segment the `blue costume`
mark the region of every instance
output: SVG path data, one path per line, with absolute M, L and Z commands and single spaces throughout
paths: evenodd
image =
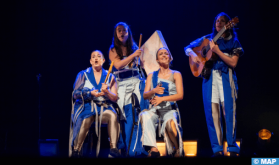
M 203 79 L 202 88 L 204 108 L 205 112 L 207 125 L 212 148 L 214 153 L 223 151 L 222 141 L 217 133 L 216 128 L 216 123 L 213 118 L 212 107 L 212 103 L 214 103 L 213 94 L 217 93 L 217 95 L 219 91 L 221 98 L 221 102 L 225 103 L 223 104 L 223 110 L 225 115 L 226 129 L 226 135 L 228 146 L 227 151 L 239 153 L 239 148 L 236 143 L 236 104 L 237 94 L 238 88 L 236 74 L 233 68 L 229 67 L 219 56 L 218 59 L 213 65 L 209 79 Z M 243 56 L 243 50 L 238 40 L 234 35 L 230 34 L 230 36 L 226 38 L 221 37 L 216 41 L 218 45 L 220 50 L 226 55 L 230 57 L 236 54 Z M 191 51 L 191 49 L 200 45 L 204 39 L 212 39 L 214 36 L 210 34 L 196 40 L 184 49 L 187 55 L 189 55 L 189 51 Z M 215 84 L 215 81 L 219 81 L 219 86 L 217 91 Z M 213 74 L 218 76 L 220 80 L 215 80 Z M 221 134 L 223 132 L 221 129 Z
M 119 70 L 117 70 L 114 66 L 113 69 L 113 73 L 115 76 L 117 81 L 118 87 L 118 95 L 119 99 L 118 99 L 117 103 L 120 109 L 120 113 L 121 127 L 122 132 L 120 134 L 118 146 L 119 150 L 125 148 L 126 150 L 127 151 L 130 143 L 130 144 L 129 153 L 128 151 L 129 156 L 135 156 L 140 154 L 141 153 L 140 146 L 139 148 L 138 146 L 139 150 L 132 151 L 132 149 L 135 143 L 136 139 L 136 135 L 137 129 L 140 129 L 136 124 L 133 130 L 132 129 L 134 123 L 133 122 L 133 114 L 132 110 L 131 97 L 132 93 L 136 94 L 138 100 L 140 105 L 141 110 L 145 109 L 147 108 L 149 104 L 148 100 L 144 100 L 143 98 L 143 94 L 145 86 L 145 79 L 140 75 L 139 70 L 135 64 L 132 64 L 134 65 L 130 68 L 127 66 Z M 135 123 L 138 119 L 138 114 L 139 113 L 135 112 Z M 133 131 L 133 132 L 131 143 L 130 142 L 130 138 L 132 131 Z
M 71 121 L 70 133 L 69 150 L 69 154 L 71 157 L 72 148 L 73 148 L 78 136 L 83 120 L 92 116 L 95 115 L 95 130 L 98 137 L 97 152 L 97 156 L 100 148 L 100 128 L 101 124 L 97 124 L 99 123 L 98 119 L 98 115 L 100 115 L 100 121 L 102 118 L 102 113 L 107 110 L 110 110 L 116 113 L 113 108 L 112 103 L 106 96 L 102 96 L 96 97 L 91 95 L 91 91 L 97 89 L 99 93 L 107 75 L 107 71 L 102 68 L 102 73 L 101 78 L 99 84 L 97 84 L 95 78 L 94 73 L 92 67 L 91 67 L 78 73 L 74 86 L 73 97 L 76 99 L 72 106 Z M 111 83 L 112 75 L 111 73 L 107 81 Z M 100 126 L 98 130 L 98 125 Z
M 142 124 L 142 128 L 143 136 L 137 136 L 142 138 L 139 142 L 142 142 L 142 145 L 146 146 L 157 147 L 156 140 L 156 134 L 155 132 L 157 123 L 158 125 L 158 130 L 159 138 L 162 134 L 164 136 L 164 140 L 166 144 L 167 154 L 171 156 L 174 151 L 174 147 L 173 143 L 171 139 L 166 131 L 167 124 L 170 120 L 174 121 L 178 136 L 178 149 L 181 157 L 183 153 L 183 144 L 182 137 L 183 131 L 182 131 L 180 114 L 176 102 L 165 101 L 156 106 L 151 107 L 149 110 L 145 110 L 140 113 L 141 119 L 141 123 L 139 120 L 139 124 Z M 155 88 L 159 82 L 164 89 L 164 94 L 156 94 L 154 95 L 160 97 L 167 96 L 177 94 L 176 86 L 174 80 L 173 75 L 174 77 L 174 71 L 168 80 L 164 79 L 158 77 L 159 71 L 154 71 L 152 77 L 151 85 L 151 89 Z M 161 126 L 162 120 L 163 122 Z

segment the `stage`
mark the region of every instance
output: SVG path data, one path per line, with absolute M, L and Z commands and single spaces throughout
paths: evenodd
M 177 102 L 181 114 L 183 133 L 183 140 L 197 140 L 197 155 L 193 157 L 177 158 L 159 158 L 154 161 L 170 162 L 174 161 L 197 162 L 219 160 L 227 162 L 239 162 L 243 161 L 251 164 L 251 158 L 258 157 L 279 157 L 279 126 L 277 67 L 278 56 L 276 50 L 278 41 L 276 35 L 278 28 L 274 25 L 277 19 L 275 3 L 266 1 L 243 1 L 239 0 L 209 1 L 204 0 L 190 1 L 166 1 L 154 2 L 144 0 L 140 1 L 111 1 L 107 0 L 97 1 L 86 0 L 81 2 L 72 0 L 64 1 L 23 1 L 18 0 L 11 2 L 7 2 L 2 7 L 6 9 L 3 15 L 3 27 L 1 41 L 3 42 L 1 54 L 1 87 L 0 144 L 0 157 L 13 161 L 16 157 L 27 161 L 34 159 L 57 161 L 55 160 L 80 161 L 102 161 L 106 162 L 121 161 L 129 162 L 132 158 L 115 159 L 106 159 L 109 147 L 106 135 L 106 127 L 104 127 L 101 143 L 100 159 L 89 157 L 78 160 L 68 158 L 69 134 L 72 105 L 71 100 L 75 78 L 79 72 L 91 66 L 89 61 L 91 52 L 97 49 L 103 52 L 106 60 L 102 68 L 107 70 L 110 65 L 108 51 L 112 42 L 114 26 L 119 22 L 127 22 L 137 44 L 142 33 L 142 44 L 157 30 L 161 31 L 173 57 L 172 69 L 180 72 L 183 80 L 184 99 Z M 239 22 L 236 28 L 237 34 L 244 51 L 244 55 L 240 57 L 235 69 L 238 85 L 238 97 L 236 103 L 236 139 L 241 139 L 240 158 L 211 158 L 212 153 L 204 109 L 202 93 L 202 79 L 192 76 L 189 65 L 189 57 L 185 55 L 184 48 L 196 39 L 212 32 L 212 27 L 215 16 L 221 12 L 225 12 L 231 17 L 239 16 Z M 55 154 L 49 157 L 40 155 L 39 140 L 53 139 L 56 144 Z M 260 143 L 258 134 L 261 129 L 268 129 L 272 134 L 268 144 Z M 145 162 L 152 159 L 142 158 L 134 158 L 135 162 Z M 96 145 L 92 146 L 94 153 Z

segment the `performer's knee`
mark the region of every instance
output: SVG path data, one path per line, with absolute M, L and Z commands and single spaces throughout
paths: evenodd
M 110 122 L 114 123 L 117 122 L 117 114 L 112 111 L 108 110 L 104 112 L 102 119 L 102 124 L 108 124 Z
M 91 116 L 91 117 L 84 119 L 82 125 L 80 126 L 86 130 L 87 130 L 91 127 L 91 123 L 92 124 L 94 120 L 94 116 Z
M 212 103 L 212 116 L 213 120 L 219 120 L 220 114 L 220 108 L 219 110 L 220 106 L 218 103 Z
M 176 136 L 177 136 L 177 131 L 175 123 L 176 122 L 172 120 L 174 119 L 169 119 L 171 120 L 167 121 L 166 125 L 166 129 L 168 133 L 170 133 Z
M 150 114 L 146 111 L 142 111 L 144 112 L 141 112 L 140 118 L 142 119 L 140 120 L 147 119 L 151 118 Z
M 112 111 L 110 113 L 110 121 L 113 122 L 117 122 L 117 114 Z

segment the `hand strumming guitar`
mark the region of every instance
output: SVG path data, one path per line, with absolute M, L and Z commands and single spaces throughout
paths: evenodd
M 220 54 L 221 50 L 220 50 L 218 45 L 214 43 L 213 39 L 212 41 L 211 39 L 209 43 L 210 47 L 210 50 L 218 55 Z
M 200 63 L 201 61 L 199 57 L 198 57 L 194 51 L 193 51 L 189 52 L 189 53 L 191 57 L 193 62 L 196 63 Z

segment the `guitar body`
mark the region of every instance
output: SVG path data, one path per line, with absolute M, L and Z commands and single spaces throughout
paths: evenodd
M 218 55 L 217 55 L 210 50 L 209 41 L 210 43 L 209 39 L 204 39 L 200 46 L 196 47 L 192 49 L 196 54 L 199 58 L 201 62 L 199 63 L 197 63 L 193 62 L 191 56 L 189 56 L 189 62 L 190 68 L 192 72 L 195 77 L 200 77 L 208 79 L 210 76 L 212 67 L 213 67 L 214 62 L 218 59 Z M 235 17 L 226 24 L 218 33 L 213 39 L 213 41 L 216 45 L 216 42 L 218 39 L 225 31 L 226 30 L 236 25 L 239 21 L 240 20 L 236 17 Z
M 218 58 L 211 50 L 210 52 L 209 41 L 208 39 L 205 39 L 201 44 L 200 46 L 193 48 L 193 50 L 199 58 L 201 62 L 199 63 L 197 63 L 193 62 L 191 56 L 189 56 L 189 62 L 190 68 L 192 72 L 195 77 L 199 77 L 201 74 L 201 77 L 206 78 L 207 78 L 210 76 L 210 71 L 213 66 L 213 62 Z M 209 76 L 208 75 L 209 73 Z

